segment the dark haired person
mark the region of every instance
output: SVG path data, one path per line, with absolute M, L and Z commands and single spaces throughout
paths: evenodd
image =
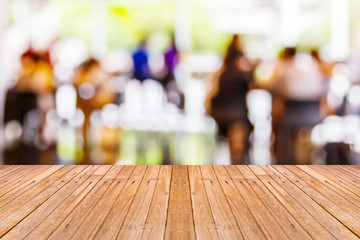
M 152 77 L 151 71 L 150 71 L 148 55 L 146 43 L 146 41 L 142 41 L 144 42 L 141 42 L 138 48 L 133 54 L 132 56 L 134 65 L 133 73 L 133 77 L 141 81 L 143 81 L 147 79 Z
M 216 121 L 219 127 L 219 134 L 228 138 L 232 164 L 245 164 L 247 155 L 249 135 L 251 126 L 247 117 L 248 112 L 246 102 L 246 96 L 249 89 L 249 85 L 253 79 L 253 64 L 247 59 L 239 45 L 239 37 L 235 34 L 228 48 L 222 67 L 215 78 L 210 91 L 207 97 L 206 106 L 205 106 L 208 112 Z
M 21 55 L 21 69 L 15 86 L 9 89 L 6 94 L 4 119 L 5 133 L 10 140 L 8 138 L 7 147 L 4 154 L 6 164 L 30 164 L 39 163 L 40 155 L 38 147 L 42 147 L 46 145 L 43 140 L 41 134 L 44 121 L 44 117 L 47 111 L 54 107 L 55 78 L 53 74 L 51 65 L 48 53 L 40 53 L 30 50 Z M 17 132 L 21 133 L 15 140 L 14 135 L 10 132 L 16 133 Z
M 84 111 L 85 115 L 89 114 L 95 109 L 99 109 L 109 103 L 113 103 L 115 100 L 115 94 L 111 87 L 111 81 L 113 75 L 104 70 L 101 65 L 97 60 L 93 59 L 89 59 L 77 67 L 74 74 L 73 79 L 73 85 L 77 88 L 78 96 L 77 102 L 79 107 Z
M 183 110 L 184 106 L 184 96 L 183 92 L 179 90 L 175 77 L 175 70 L 177 66 L 179 63 L 179 53 L 175 43 L 175 37 L 176 36 L 172 35 L 171 42 L 170 46 L 168 48 L 165 52 L 164 55 L 164 59 L 165 71 L 166 73 L 164 77 L 160 82 L 166 91 L 167 93 L 168 101 L 175 104 L 176 105 Z
M 303 54 L 297 56 L 295 48 L 289 47 L 284 49 L 282 54 L 279 60 L 272 79 L 272 90 L 274 99 L 281 99 L 284 103 L 284 109 L 283 114 L 275 130 L 276 136 L 276 156 L 279 164 L 296 164 L 293 152 L 293 146 L 292 141 L 297 131 L 303 127 L 310 128 L 322 121 L 322 117 L 320 113 L 320 102 L 326 91 L 325 77 L 320 69 L 317 60 L 312 56 Z
M 77 107 L 83 111 L 85 119 L 83 127 L 84 151 L 85 155 L 83 159 L 82 163 L 89 163 L 90 159 L 89 154 L 87 143 L 87 135 L 90 125 L 90 117 L 92 112 L 99 109 L 103 108 L 105 105 L 116 102 L 116 93 L 112 89 L 111 80 L 113 76 L 112 74 L 104 70 L 98 60 L 91 58 L 79 65 L 75 70 L 73 78 L 73 84 L 77 91 Z
M 179 62 L 179 53 L 176 46 L 175 42 L 175 38 L 176 37 L 172 36 L 171 43 L 168 49 L 165 51 L 164 56 L 164 62 L 167 72 L 166 76 L 162 84 L 165 88 L 169 83 L 175 79 L 175 69 Z

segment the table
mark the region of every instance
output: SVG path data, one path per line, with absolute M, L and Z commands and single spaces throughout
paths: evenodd
M 28 166 L 14 166 L 0 166 L 0 238 L 5 239 L 188 239 L 356 239 L 360 236 L 360 166 L 146 166 L 74 165 L 60 166 L 51 165 Z

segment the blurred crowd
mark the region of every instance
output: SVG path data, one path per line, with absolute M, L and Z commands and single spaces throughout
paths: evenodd
M 167 50 L 155 59 L 155 64 L 150 61 L 146 41 L 143 41 L 131 56 L 123 53 L 113 54 L 103 59 L 87 58 L 76 64 L 76 44 L 71 43 L 70 58 L 66 53 L 66 42 L 55 43 L 46 51 L 41 52 L 30 49 L 21 55 L 19 71 L 11 86 L 6 90 L 4 113 L 4 163 L 17 164 L 87 163 L 106 164 L 212 164 L 215 145 L 216 124 L 213 119 L 206 116 L 201 98 L 205 99 L 205 89 L 201 83 L 195 80 L 188 83 L 181 91 L 175 81 L 175 70 L 179 62 L 179 55 L 173 39 Z M 188 99 L 187 107 L 184 102 L 185 92 Z
M 299 51 L 296 47 L 287 47 L 280 51 L 278 59 L 274 61 L 263 61 L 248 57 L 242 47 L 240 37 L 235 34 L 230 43 L 221 67 L 208 79 L 198 79 L 192 75 L 186 83 L 181 82 L 182 55 L 177 50 L 174 37 L 165 51 L 150 60 L 146 39 L 141 43 L 131 56 L 113 55 L 103 59 L 87 58 L 78 62 L 62 57 L 66 51 L 55 44 L 46 51 L 40 52 L 30 49 L 21 55 L 19 71 L 16 78 L 6 92 L 3 124 L 4 142 L 4 162 L 17 164 L 86 163 L 111 164 L 213 164 L 217 143 L 225 142 L 229 150 L 231 164 L 311 164 L 319 163 L 336 164 L 357 163 L 360 149 L 360 77 L 353 74 L 348 62 L 336 63 L 323 60 L 317 49 Z
M 234 36 L 226 54 L 222 68 L 214 78 L 211 89 L 206 102 L 206 106 L 209 113 L 216 121 L 219 127 L 219 134 L 225 136 L 228 140 L 232 164 L 247 164 L 251 163 L 260 164 L 358 164 L 359 124 L 359 83 L 360 77 L 350 70 L 351 61 L 343 62 L 336 62 L 324 61 L 320 56 L 318 49 L 303 50 L 299 53 L 296 47 L 287 47 L 280 51 L 277 61 L 268 62 L 252 60 L 246 57 L 240 45 L 239 36 Z

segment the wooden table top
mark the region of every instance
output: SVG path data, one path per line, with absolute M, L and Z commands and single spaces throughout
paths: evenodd
M 0 166 L 0 238 L 7 239 L 167 239 L 333 239 L 357 239 L 360 235 L 360 166 L 108 166 L 50 166 Z

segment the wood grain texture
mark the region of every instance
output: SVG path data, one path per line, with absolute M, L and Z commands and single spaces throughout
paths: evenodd
M 276 199 L 295 219 L 304 219 L 298 222 L 311 237 L 313 239 L 335 239 L 327 229 L 323 226 L 308 212 L 306 208 L 302 207 L 297 201 L 297 195 L 293 195 L 286 192 L 284 188 L 269 176 L 266 173 L 260 166 L 249 166 L 249 168 L 269 191 Z
M 77 229 L 76 233 L 72 237 L 71 239 L 82 239 L 80 238 L 88 239 L 92 239 L 106 217 L 108 213 L 120 194 L 135 168 L 135 166 L 125 166 L 120 173 L 115 179 L 108 189 L 96 205 L 87 216 L 87 217 L 81 224 Z M 109 175 L 106 176 L 109 177 Z
M 273 167 L 287 178 L 295 185 L 314 200 L 318 204 L 325 209 L 332 215 L 335 216 L 352 231 L 359 236 L 360 234 L 360 220 L 359 216 L 360 212 L 357 207 L 332 191 L 325 186 L 320 184 L 317 180 L 311 179 L 304 173 L 294 167 L 286 166 L 275 166 Z
M 130 178 L 126 184 L 120 195 L 108 214 L 104 221 L 95 235 L 94 239 L 116 239 L 117 236 L 124 221 L 131 206 L 137 191 L 143 178 L 147 168 L 147 166 L 136 166 L 136 167 Z
M 9 232 L 5 235 L 4 239 L 22 239 L 26 237 L 30 233 L 48 216 L 65 201 L 66 201 L 69 196 L 74 193 L 76 189 L 80 188 L 87 178 L 96 170 L 97 166 L 88 166 L 87 168 L 74 178 L 66 185 L 52 196 L 44 203 L 36 209 L 17 225 Z
M 165 239 L 195 239 L 195 232 L 193 222 L 192 209 L 190 191 L 189 181 L 188 174 L 188 170 L 186 166 L 173 166 L 173 170 L 171 183 L 169 204 L 165 234 Z
M 23 167 L 15 168 L 15 171 L 10 171 L 9 174 L 5 174 L 4 176 L 0 178 L 0 188 L 7 184 L 7 183 L 11 183 L 16 181 L 16 179 L 21 178 L 24 174 L 28 173 L 31 169 L 27 168 L 24 166 Z
M 26 182 L 31 179 L 35 177 L 42 172 L 50 168 L 50 166 L 41 166 L 37 167 L 28 169 L 31 170 L 26 174 L 19 177 L 11 181 L 10 180 L 6 182 L 5 181 L 1 184 L 0 189 L 0 196 L 2 196 L 3 195 Z
M 270 166 L 262 166 L 261 168 L 280 186 L 290 195 L 301 205 L 323 226 L 337 239 L 353 239 L 354 235 L 340 222 L 320 205 L 315 201 L 308 195 L 295 185 L 288 179 L 272 167 Z M 317 233 L 315 234 L 321 239 L 325 239 Z M 305 220 L 301 221 L 304 222 Z
M 264 234 L 261 228 L 257 222 L 248 206 L 244 200 L 243 196 L 240 194 L 231 178 L 226 170 L 224 166 L 219 166 L 214 168 L 221 186 L 223 189 L 227 200 L 237 222 L 245 239 L 266 239 Z
M 227 169 L 235 184 L 238 190 L 243 197 L 246 203 L 252 211 L 252 213 L 262 229 L 267 238 L 276 239 L 288 239 L 286 234 L 281 227 L 277 222 L 275 218 L 262 202 L 261 200 L 252 189 L 247 180 L 253 180 L 253 175 L 246 175 L 240 172 L 236 166 L 227 166 Z
M 15 174 L 16 174 L 16 172 L 24 168 L 25 168 L 25 166 L 21 166 L 22 165 L 18 166 L 6 166 L 6 168 L 5 168 L 1 171 L 0 172 L 0 180 L 6 179 L 6 176 L 10 174 L 10 173 Z
M 217 229 L 220 239 L 243 239 L 243 236 L 232 211 L 229 205 L 223 190 L 221 186 L 213 169 L 212 166 L 200 166 L 201 171 L 205 188 L 207 195 L 212 211 Z
M 310 168 L 318 172 L 324 176 L 330 179 L 339 185 L 345 188 L 358 196 L 360 196 L 360 192 L 359 192 L 357 187 L 356 186 L 356 181 L 355 184 L 352 182 L 351 178 L 347 178 L 347 176 L 341 176 L 343 175 L 342 172 L 334 168 L 331 169 L 331 171 L 329 171 L 323 166 L 313 166 Z
M 0 226 L 2 226 L 0 230 L 0 236 L 6 232 L 13 227 L 32 211 L 40 206 L 47 200 L 56 192 L 64 186 L 65 184 L 82 171 L 84 170 L 83 166 L 79 167 L 65 166 L 52 175 L 47 179 L 45 179 L 37 184 L 37 187 L 25 193 L 19 198 L 14 200 L 7 205 L 2 208 L 0 216 Z
M 39 186 L 37 184 L 42 182 L 44 179 L 48 178 L 62 168 L 62 166 L 52 166 L 52 167 L 36 175 L 35 177 L 28 180 L 20 184 L 14 188 L 5 188 L 0 190 L 0 208 L 4 206 L 8 203 L 37 186 Z M 36 170 L 35 168 L 34 171 Z
M 145 239 L 307 239 L 360 239 L 360 166 L 109 166 L 44 166 L 0 166 L 0 239 L 7 239 Z
M 200 170 L 199 166 L 189 166 L 189 176 L 192 205 L 194 220 L 195 228 L 197 239 L 219 239 L 219 236 L 217 232 L 217 227 L 214 218 L 212 214 L 210 205 L 206 195 L 205 189 Z
M 121 168 L 117 168 L 113 167 L 110 170 L 110 166 L 101 166 L 99 169 L 100 171 L 103 170 L 103 175 L 99 173 L 100 181 L 95 186 L 87 195 L 82 201 L 81 204 L 76 207 L 59 226 L 49 237 L 48 239 L 59 239 L 61 238 L 66 239 L 70 239 L 71 237 L 76 231 L 82 222 L 84 222 L 88 214 L 98 202 L 102 197 L 103 195 L 108 189 L 114 180 L 121 170 Z M 95 176 L 97 172 L 96 170 Z
M 95 173 L 92 173 L 89 178 L 84 181 L 74 192 L 53 211 L 39 224 L 38 224 L 36 228 L 27 235 L 25 239 L 47 239 L 56 229 L 63 221 L 82 201 L 86 196 L 94 187 L 99 181 L 101 177 L 95 175 Z M 96 167 L 95 172 L 98 171 L 99 167 Z M 37 219 L 33 220 L 37 222 Z
M 145 224 L 148 213 L 153 197 L 157 182 L 160 169 L 160 166 L 149 166 L 146 172 L 138 190 L 131 206 L 128 212 L 127 217 L 122 225 L 119 233 L 116 239 L 139 239 L 141 236 L 145 227 Z
M 251 176 L 246 180 L 250 187 L 266 208 L 273 216 L 273 217 L 280 227 L 290 239 L 294 239 L 298 238 L 311 240 L 311 238 L 308 234 L 296 220 L 273 195 L 262 183 L 252 171 L 248 167 L 244 166 L 238 166 L 239 171 L 244 175 Z M 260 212 L 262 210 L 259 208 Z M 274 222 L 270 224 L 275 224 Z M 266 211 L 265 209 L 262 211 Z
M 141 239 L 147 240 L 156 239 L 161 239 L 164 235 L 167 216 L 168 206 L 170 191 L 170 187 L 172 171 L 172 166 L 162 166 L 159 175 L 156 188 L 146 221 L 144 230 L 142 234 Z

